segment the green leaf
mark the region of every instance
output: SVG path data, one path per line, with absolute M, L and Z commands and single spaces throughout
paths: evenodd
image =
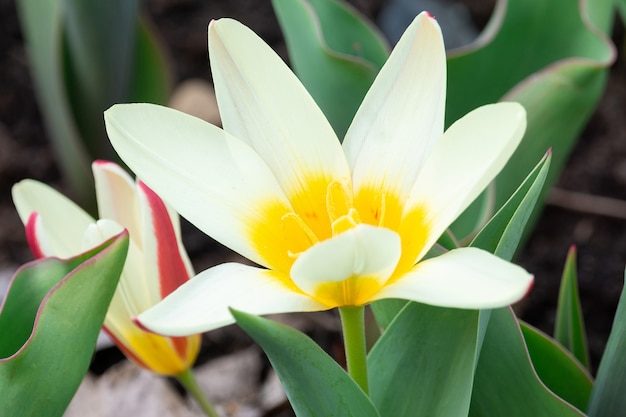
M 492 310 L 476 370 L 469 417 L 491 417 L 496 416 L 519 417 L 566 417 L 583 416 L 585 415 L 546 388 L 535 372 L 518 323 L 510 307 Z
M 451 123 L 478 106 L 502 100 L 519 102 L 526 108 L 528 115 L 528 127 L 524 139 L 507 165 L 497 178 L 496 197 L 496 208 L 501 207 L 526 174 L 549 147 L 553 147 L 554 154 L 550 172 L 546 181 L 548 188 L 554 183 L 579 135 L 597 104 L 606 84 L 607 69 L 614 60 L 614 51 L 610 42 L 597 28 L 608 33 L 612 14 L 612 0 L 598 0 L 583 2 L 564 0 L 500 0 L 497 5 L 491 20 L 479 40 L 470 47 L 451 52 L 448 61 L 447 123 Z
M 562 276 L 558 302 L 555 326 L 555 339 L 575 356 L 580 362 L 584 366 L 589 369 L 590 363 L 585 330 L 577 283 L 576 260 L 576 249 L 574 245 L 569 250 Z
M 17 0 L 17 7 L 23 33 L 25 38 L 30 66 L 38 95 L 39 103 L 47 130 L 52 139 L 53 150 L 65 180 L 82 206 L 95 208 L 94 189 L 91 172 L 91 161 L 74 120 L 65 88 L 62 47 L 63 43 L 62 12 L 61 0 Z
M 137 22 L 138 0 L 111 0 L 103 1 L 81 0 L 62 0 L 64 17 L 63 21 L 66 44 L 66 68 L 68 75 L 65 80 L 66 92 L 70 98 L 75 119 L 80 130 L 82 139 L 86 145 L 92 158 L 115 160 L 115 154 L 107 139 L 104 129 L 103 112 L 114 103 L 124 102 L 128 99 L 135 46 L 135 35 Z
M 0 373 L 0 386 L 3 416 L 61 416 L 77 389 L 87 370 L 110 301 L 117 285 L 125 259 L 128 246 L 127 232 L 125 232 L 97 248 L 69 260 L 49 258 L 33 262 L 20 269 L 13 279 L 0 314 Z
M 529 218 L 541 192 L 550 166 L 551 154 L 549 151 L 534 168 L 515 192 L 496 214 L 474 238 L 469 246 L 478 247 L 493 253 L 503 259 L 511 260 L 519 243 Z
M 170 85 L 169 70 L 162 51 L 145 18 L 138 19 L 138 0 L 111 0 L 104 2 L 96 2 L 89 0 L 64 0 L 66 45 L 67 93 L 71 100 L 73 113 L 81 132 L 81 136 L 87 147 L 92 158 L 119 160 L 109 142 L 104 127 L 103 112 L 115 103 L 134 101 L 164 104 L 168 97 Z
M 535 370 L 544 384 L 557 395 L 582 411 L 586 409 L 592 389 L 593 381 L 589 373 L 572 354 L 555 341 L 537 329 L 521 321 L 520 326 Z
M 622 291 L 609 338 L 598 370 L 589 405 L 588 412 L 588 417 L 609 417 L 622 416 L 626 407 L 626 397 L 623 392 L 626 384 L 626 285 Z
M 145 102 L 159 104 L 166 104 L 169 98 L 171 89 L 172 81 L 171 69 L 166 58 L 166 54 L 150 22 L 144 18 L 140 18 L 137 28 L 133 70 L 130 87 L 128 94 L 127 101 L 132 102 Z
M 260 345 L 267 355 L 279 378 L 297 416 L 302 417 L 343 416 L 364 417 L 374 417 L 379 415 L 367 396 L 343 369 L 314 342 L 305 335 L 293 329 L 266 319 L 232 310 L 231 311 L 238 325 Z
M 330 122 L 341 141 L 362 100 L 389 53 L 385 41 L 375 28 L 348 6 L 335 0 L 273 0 L 274 9 L 285 37 L 290 59 L 295 72 L 318 104 Z
M 383 417 L 415 417 L 419 416 L 438 417 L 454 417 L 467 415 L 470 403 L 478 340 L 479 312 L 474 310 L 466 310 L 435 307 L 417 303 L 409 303 L 396 317 L 372 349 L 368 357 L 368 367 L 370 391 L 370 397 Z

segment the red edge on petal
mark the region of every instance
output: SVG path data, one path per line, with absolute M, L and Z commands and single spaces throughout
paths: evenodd
M 436 20 L 436 18 L 428 11 L 424 11 L 424 12 L 427 16 L 428 17 L 434 20 Z
M 159 272 L 160 294 L 162 298 L 164 298 L 190 279 L 185 263 L 182 258 L 179 249 L 178 241 L 168 212 L 164 203 L 158 195 L 148 187 L 145 183 L 138 181 L 138 187 L 145 196 L 151 212 L 154 232 L 157 244 L 157 259 Z M 177 352 L 181 357 L 185 357 L 187 353 L 187 342 L 186 338 L 171 338 L 173 345 Z
M 524 298 L 528 296 L 534 286 L 534 276 L 533 276 L 523 297 L 521 298 Z
M 45 257 L 38 238 L 37 235 L 37 229 L 38 221 L 40 218 L 39 213 L 33 211 L 29 216 L 27 221 L 25 225 L 25 230 L 27 242 L 30 249 L 34 257 L 38 259 Z
M 138 186 L 145 196 L 151 211 L 153 227 L 157 245 L 157 259 L 159 272 L 160 294 L 163 299 L 175 290 L 181 285 L 189 280 L 189 274 L 180 252 L 177 238 L 166 207 L 164 203 L 159 196 L 146 185 L 139 180 Z

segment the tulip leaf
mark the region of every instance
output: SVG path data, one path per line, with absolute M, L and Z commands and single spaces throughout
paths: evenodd
M 506 260 L 511 260 L 522 237 L 524 229 L 533 210 L 541 192 L 549 169 L 552 154 L 548 152 L 534 168 L 515 192 L 496 214 L 475 237 L 470 245 L 489 251 Z
M 374 417 L 379 415 L 368 397 L 344 370 L 313 341 L 305 335 L 291 328 L 263 318 L 232 310 L 231 311 L 238 325 L 262 347 L 281 381 L 297 417 L 343 416 L 364 417 Z
M 137 17 L 138 0 L 113 0 L 101 2 L 86 0 L 50 0 L 43 3 L 37 0 L 18 0 L 17 4 L 22 27 L 28 48 L 32 71 L 48 133 L 52 139 L 54 152 L 64 176 L 77 200 L 92 212 L 96 212 L 90 163 L 94 159 L 118 160 L 106 136 L 102 112 L 115 103 L 133 101 L 164 103 L 169 93 L 170 75 L 164 56 L 146 22 Z
M 607 344 L 599 366 L 587 413 L 589 417 L 607 417 L 622 416 L 626 407 L 626 397 L 623 392 L 626 385 L 626 356 L 623 351 L 626 344 L 626 287 L 624 285 Z
M 128 246 L 127 232 L 125 232 L 94 249 L 76 257 L 66 260 L 48 258 L 32 262 L 21 268 L 13 278 L 0 313 L 0 386 L 3 416 L 61 416 L 77 389 L 88 368 L 104 318 L 118 282 L 125 259 Z
M 469 417 L 480 417 L 504 416 L 511 417 L 551 417 L 555 416 L 564 417 L 584 416 L 584 414 L 549 390 L 542 382 L 534 370 L 531 360 L 527 351 L 520 327 L 515 316 L 510 308 L 501 308 L 492 310 L 476 369 Z
M 502 205 L 538 159 L 551 147 L 555 150 L 550 172 L 546 180 L 548 186 L 552 185 L 560 172 L 578 136 L 597 104 L 606 84 L 607 70 L 614 59 L 614 51 L 610 42 L 601 32 L 609 33 L 612 16 L 612 0 L 576 2 L 568 0 L 500 0 L 485 31 L 473 45 L 451 52 L 448 62 L 447 124 L 451 123 L 478 106 L 502 100 L 519 102 L 526 108 L 528 115 L 528 127 L 524 139 L 507 165 L 497 178 L 496 209 Z
M 583 412 L 586 408 L 592 390 L 593 380 L 585 367 L 567 350 L 554 340 L 537 329 L 521 321 L 520 326 L 535 370 L 543 383 L 553 392 Z
M 454 417 L 467 415 L 470 402 L 478 339 L 479 311 L 436 307 L 417 303 L 408 303 L 396 317 L 374 346 L 368 356 L 368 365 L 370 396 L 382 416 L 395 417 L 407 416 Z
M 62 7 L 61 0 L 18 0 L 16 4 L 27 48 L 30 65 L 42 113 L 47 130 L 52 138 L 53 151 L 66 181 L 83 205 L 95 208 L 94 191 L 90 165 L 91 161 L 74 119 L 65 87 L 63 68 L 63 46 Z
M 573 245 L 569 250 L 562 276 L 557 309 L 554 338 L 574 355 L 584 367 L 589 368 L 590 363 L 585 329 L 580 300 L 578 292 L 576 264 L 576 249 Z
M 169 83 L 167 66 L 155 38 L 149 31 L 145 19 L 138 19 L 138 0 L 111 0 L 104 2 L 96 2 L 89 0 L 64 0 L 65 22 L 64 26 L 67 42 L 66 66 L 68 71 L 66 83 L 74 115 L 90 154 L 94 158 L 118 160 L 107 138 L 102 115 L 105 110 L 115 103 L 134 101 L 143 101 L 163 104 L 167 98 Z
M 113 104 L 126 101 L 129 87 L 135 49 L 135 36 L 138 8 L 138 0 L 109 0 L 102 2 L 87 0 L 62 0 L 64 17 L 63 21 L 67 52 L 65 65 L 67 72 L 65 83 L 75 119 L 90 155 L 105 159 L 114 160 L 114 153 L 106 138 L 102 113 Z
M 387 44 L 374 26 L 370 24 L 349 6 L 334 0 L 273 0 L 274 9 L 285 37 L 290 59 L 294 71 L 320 107 L 330 122 L 341 141 L 362 100 L 389 54 Z

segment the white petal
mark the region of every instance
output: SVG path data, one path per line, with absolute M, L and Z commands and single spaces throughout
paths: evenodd
M 21 220 L 26 223 L 31 213 L 35 212 L 39 213 L 41 229 L 36 232 L 45 235 L 46 247 L 44 248 L 46 256 L 57 256 L 63 258 L 69 258 L 82 252 L 83 234 L 88 225 L 96 221 L 73 202 L 49 186 L 34 180 L 23 180 L 13 186 L 12 191 L 13 200 Z
M 92 163 L 92 170 L 94 177 L 99 216 L 102 219 L 110 219 L 115 221 L 128 230 L 131 239 L 135 239 L 141 247 L 141 225 L 139 219 L 139 210 L 136 192 L 135 182 L 125 170 L 115 163 L 106 161 L 99 160 Z
M 291 276 L 296 285 L 308 294 L 316 294 L 319 284 L 330 282 L 339 282 L 355 277 L 362 277 L 373 278 L 382 286 L 391 275 L 395 268 L 400 257 L 401 249 L 400 239 L 397 233 L 387 229 L 365 225 L 359 225 L 330 239 L 321 242 L 313 246 L 298 257 L 291 269 Z
M 263 209 L 268 201 L 289 211 L 289 203 L 266 165 L 250 147 L 216 127 L 186 114 L 160 106 L 145 104 L 114 105 L 104 113 L 109 139 L 121 157 L 141 179 L 179 213 L 207 234 L 246 257 L 262 265 L 266 264 L 250 241 L 247 233 L 249 227 L 262 221 L 268 213 Z M 281 239 L 279 226 L 264 235 L 268 245 Z
M 518 103 L 498 103 L 477 108 L 453 124 L 441 138 L 427 161 L 416 182 L 407 205 L 407 211 L 414 207 L 422 207 L 429 217 L 424 220 L 429 226 L 429 239 L 418 259 L 429 249 L 443 232 L 465 209 L 493 179 L 504 166 L 522 139 L 526 125 L 525 109 Z
M 288 287 L 289 281 L 287 277 L 282 277 L 275 272 L 235 263 L 228 263 L 219 265 L 200 273 L 158 304 L 137 318 L 139 324 L 150 331 L 169 336 L 181 336 L 204 332 L 233 323 L 234 321 L 229 311 L 229 307 L 256 315 L 302 311 L 320 311 L 328 308 L 310 298 Z
M 415 180 L 423 161 L 443 131 L 446 81 L 446 57 L 441 32 L 436 20 L 426 13 L 421 13 L 405 32 L 369 90 L 348 131 L 343 146 L 349 163 L 352 167 L 355 190 L 363 186 L 372 186 L 385 189 L 393 188 L 396 194 L 407 196 Z
M 443 307 L 478 309 L 502 307 L 520 300 L 529 290 L 533 282 L 533 276 L 520 267 L 499 258 L 485 251 L 474 248 L 461 248 L 417 264 L 414 269 L 387 286 L 376 295 L 375 299 L 394 298 L 405 299 Z
M 311 173 L 318 176 L 340 180 L 349 178 L 349 170 L 340 144 L 328 121 L 302 84 L 276 53 L 251 30 L 235 20 L 221 19 L 211 23 L 209 27 L 209 53 L 218 104 L 224 128 L 228 132 L 250 144 L 266 162 L 287 194 L 291 195 L 305 188 Z

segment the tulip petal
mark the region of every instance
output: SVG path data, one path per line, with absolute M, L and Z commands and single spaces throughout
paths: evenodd
M 394 49 L 364 99 L 347 133 L 343 146 L 349 163 L 352 168 L 355 193 L 362 187 L 373 188 L 407 197 L 422 165 L 436 141 L 443 134 L 446 79 L 446 59 L 441 31 L 436 21 L 428 13 L 423 13 L 415 18 Z
M 401 254 L 400 238 L 397 233 L 387 229 L 365 225 L 360 225 L 342 233 L 335 237 L 316 244 L 299 256 L 291 270 L 291 277 L 298 287 L 319 301 L 331 307 L 346 305 L 362 305 L 368 302 L 371 296 L 380 290 L 395 269 Z
M 23 223 L 28 225 L 32 212 L 38 215 L 30 221 L 34 228 L 34 234 L 37 238 L 40 252 L 44 256 L 57 256 L 61 258 L 70 258 L 83 251 L 82 244 L 84 231 L 88 225 L 96 221 L 73 202 L 49 186 L 34 180 L 23 180 L 13 186 L 12 191 L 13 201 Z
M 400 298 L 437 306 L 472 309 L 496 308 L 511 304 L 522 298 L 529 290 L 533 282 L 533 276 L 520 267 L 505 261 L 485 251 L 475 248 L 461 248 L 419 263 L 412 270 L 384 288 L 374 297 L 375 299 Z
M 202 272 L 175 291 L 160 303 L 137 317 L 136 323 L 145 329 L 161 334 L 172 336 L 181 336 L 204 332 L 233 323 L 234 320 L 229 311 L 230 307 L 256 315 L 301 311 L 320 311 L 328 308 L 300 292 L 293 286 L 288 278 L 276 272 L 236 263 L 225 263 Z
M 423 221 L 428 225 L 429 235 L 427 241 L 417 259 L 422 257 L 443 232 L 484 189 L 504 166 L 522 139 L 526 125 L 525 110 L 519 103 L 498 103 L 477 108 L 453 124 L 445 133 L 429 157 L 415 184 L 404 215 L 417 208 L 427 216 Z
M 97 202 L 99 215 L 100 219 L 110 219 L 115 221 L 121 225 L 129 231 L 130 236 L 141 246 L 141 236 L 139 208 L 136 193 L 136 186 L 134 181 L 128 173 L 118 165 L 112 162 L 99 160 L 92 163 L 92 171 L 94 176 Z
M 275 52 L 250 29 L 233 19 L 220 19 L 211 23 L 209 27 L 209 52 L 217 99 L 224 128 L 227 132 L 247 142 L 265 161 L 289 198 L 295 195 L 303 199 L 313 201 L 320 196 L 303 193 L 308 187 L 312 176 L 327 179 L 348 180 L 349 170 L 340 143 L 326 118 L 299 80 Z M 309 208 L 313 203 L 302 202 Z
M 105 112 L 105 121 L 111 142 L 121 157 L 145 183 L 178 212 L 207 234 L 246 257 L 263 266 L 267 264 L 249 238 L 250 228 L 266 220 L 271 224 L 279 222 L 282 215 L 291 211 L 290 205 L 266 164 L 249 146 L 220 129 L 196 118 L 168 108 L 147 104 L 125 104 L 114 106 Z M 282 241 L 280 228 L 269 228 L 259 237 L 266 240 L 257 246 L 269 245 L 273 242 Z M 276 208 L 271 213 L 275 218 L 267 220 L 269 204 Z
M 140 181 L 137 185 L 138 194 L 142 211 L 143 228 L 143 257 L 145 274 L 149 285 L 156 287 L 156 294 L 152 294 L 154 298 L 153 305 L 168 295 L 194 275 L 193 269 L 183 246 L 181 238 L 175 225 L 178 221 L 178 216 L 170 212 L 163 201 L 148 187 Z

